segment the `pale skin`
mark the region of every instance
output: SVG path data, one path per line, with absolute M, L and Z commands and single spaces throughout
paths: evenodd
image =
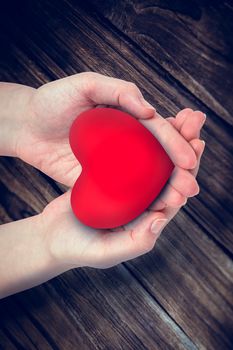
M 0 155 L 15 156 L 39 169 L 57 181 L 71 188 L 81 172 L 81 166 L 71 151 L 68 139 L 69 129 L 75 117 L 83 111 L 103 105 L 111 105 L 129 112 L 154 134 L 163 146 L 175 164 L 175 169 L 165 189 L 152 205 L 138 218 L 123 227 L 112 230 L 95 230 L 81 224 L 74 216 L 70 207 L 70 190 L 47 205 L 42 213 L 29 218 L 6 224 L 0 226 L 0 298 L 37 285 L 70 269 L 83 266 L 99 268 L 107 268 L 144 254 L 152 249 L 162 230 L 186 202 L 188 198 L 198 194 L 199 188 L 196 178 L 202 153 L 204 149 L 204 142 L 199 139 L 201 129 L 205 121 L 205 114 L 186 108 L 173 117 L 165 119 L 158 115 L 153 107 L 145 101 L 139 89 L 132 83 L 90 72 L 85 72 L 46 84 L 37 89 L 15 84 L 0 83 Z

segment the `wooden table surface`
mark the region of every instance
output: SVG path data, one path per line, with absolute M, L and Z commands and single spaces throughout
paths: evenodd
M 0 349 L 89 349 L 133 349 L 213 349 L 220 350 L 233 348 L 232 257 L 233 253 L 232 220 L 232 168 L 231 145 L 233 102 L 233 1 L 189 1 L 129 0 L 77 1 L 73 0 L 49 1 L 9 1 L 1 2 L 0 17 L 0 80 L 17 82 L 37 87 L 49 81 L 82 71 L 93 71 L 135 82 L 147 98 L 163 116 L 173 116 L 184 107 L 203 110 L 207 115 L 207 121 L 202 134 L 206 147 L 198 179 L 201 189 L 199 196 L 190 200 L 164 231 L 154 250 L 147 255 L 106 270 L 83 268 L 70 271 L 36 288 L 2 300 L 0 304 Z M 30 166 L 17 159 L 2 157 L 0 161 L 0 219 L 2 223 L 23 218 L 40 212 L 44 206 L 63 191 L 62 187 Z

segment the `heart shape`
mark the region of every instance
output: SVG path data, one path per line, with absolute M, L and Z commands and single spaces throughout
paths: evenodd
M 141 123 L 127 113 L 111 108 L 97 108 L 81 113 L 72 124 L 70 131 L 70 147 L 83 168 L 72 190 L 71 199 L 71 206 L 74 213 L 81 222 L 91 227 L 100 229 L 113 228 L 126 224 L 141 214 L 155 199 L 162 190 L 174 169 L 174 165 L 162 146 L 149 130 L 144 127 Z

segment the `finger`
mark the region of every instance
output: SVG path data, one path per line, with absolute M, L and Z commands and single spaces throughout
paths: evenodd
M 186 204 L 187 200 L 187 195 L 188 197 L 196 195 L 199 191 L 199 187 L 198 184 L 193 175 L 191 175 L 189 171 L 184 170 L 180 168 L 176 168 L 173 173 L 170 179 L 165 188 L 159 196 L 155 201 L 149 208 L 151 210 L 161 210 L 167 207 L 177 208 L 182 206 Z
M 167 207 L 167 206 L 175 208 L 179 207 L 185 204 L 186 202 L 186 197 L 183 195 L 177 190 L 169 183 L 167 183 L 166 186 L 160 195 L 159 194 L 158 200 L 165 204 L 164 208 Z M 155 203 L 150 206 L 150 209 L 153 210 L 158 210 L 156 200 Z M 159 210 L 163 209 L 163 208 L 159 209 Z
M 125 229 L 128 230 L 133 230 L 135 231 L 134 236 L 137 235 L 141 236 L 140 235 L 140 232 L 144 232 L 142 231 L 147 228 L 151 224 L 153 220 L 158 219 L 165 219 L 164 215 L 159 212 L 154 213 L 150 213 L 147 211 L 145 211 L 145 212 L 136 218 L 125 225 L 124 226 Z
M 197 175 L 200 163 L 200 160 L 204 150 L 205 146 L 205 142 L 198 139 L 193 139 L 195 140 L 190 141 L 190 143 L 194 150 L 196 154 L 197 158 L 197 166 L 192 170 L 189 172 L 194 176 L 196 176 Z M 172 220 L 172 219 L 177 213 L 180 209 L 180 207 L 178 208 L 174 208 L 167 206 L 162 210 L 162 212 L 166 217 L 168 220 L 168 222 Z
M 176 124 L 176 119 L 173 117 L 167 117 L 166 119 L 171 125 L 177 129 Z
M 180 131 L 183 124 L 188 117 L 189 119 L 189 117 L 193 112 L 194 111 L 190 108 L 186 108 L 178 112 L 175 119 L 176 121 L 176 126 L 177 130 L 179 130 Z
M 194 176 L 187 170 L 183 169 L 179 167 L 176 167 L 173 171 L 173 172 L 169 180 L 169 184 L 173 186 L 180 194 L 186 197 L 191 197 L 197 195 L 199 192 L 199 187 L 197 182 Z
M 199 111 L 194 111 L 196 112 L 191 113 L 184 121 L 181 127 L 180 132 L 183 137 L 188 141 L 191 141 L 192 139 L 199 138 L 200 134 L 200 131 L 205 122 L 206 118 L 205 114 Z
M 161 210 L 165 208 L 167 204 L 162 200 L 161 201 L 160 196 L 156 198 L 154 202 L 150 205 L 148 209 L 150 210 L 157 211 Z
M 205 147 L 205 142 L 203 140 L 195 139 L 191 141 L 190 142 L 190 143 L 194 150 L 197 156 L 197 164 L 195 168 L 190 171 L 191 174 L 196 177 L 199 169 L 201 157 L 202 157 Z
M 180 211 L 181 207 L 175 208 L 170 207 L 166 207 L 163 211 L 162 209 L 162 212 L 166 217 L 168 221 L 167 220 L 167 224 L 174 218 L 179 211 Z
M 162 213 L 158 212 L 154 213 L 147 212 L 125 226 L 125 229 L 117 232 L 106 232 L 102 234 L 98 243 L 98 251 L 100 252 L 105 252 L 104 258 L 102 254 L 99 257 L 100 265 L 96 260 L 98 257 L 98 252 L 95 257 L 95 266 L 104 267 L 106 268 L 137 257 L 151 250 L 153 247 L 163 228 L 166 224 L 166 218 Z M 153 225 L 153 232 L 152 229 L 152 223 Z
M 134 116 L 140 118 L 148 118 L 153 116 L 155 112 L 155 108 L 146 101 L 143 96 L 138 87 L 134 83 L 125 81 L 123 80 L 105 76 L 97 73 L 91 72 L 86 72 L 72 77 L 74 84 L 80 77 L 83 79 L 84 83 L 83 83 L 85 94 L 88 100 L 92 102 L 93 105 L 100 104 L 104 104 L 121 107 L 127 111 Z
M 204 124 L 206 119 L 206 115 L 203 113 L 199 111 L 194 111 L 190 108 L 186 108 L 178 113 L 176 117 L 177 118 L 172 117 L 166 118 L 181 134 L 187 141 L 197 138 L 200 136 L 200 131 Z
M 158 140 L 164 148 L 175 165 L 179 166 L 186 169 L 193 169 L 196 165 L 196 157 L 194 152 L 192 148 L 189 144 L 171 124 L 159 115 L 157 113 L 153 118 L 141 120 L 139 121 L 147 128 L 148 128 L 151 132 Z

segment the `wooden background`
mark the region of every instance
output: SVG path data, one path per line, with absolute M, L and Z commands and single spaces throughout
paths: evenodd
M 199 109 L 207 113 L 207 121 L 201 136 L 206 142 L 206 148 L 198 177 L 201 189 L 200 195 L 190 200 L 187 205 L 167 227 L 152 253 L 107 270 L 97 270 L 86 268 L 70 271 L 36 288 L 5 299 L 0 302 L 0 349 L 114 349 L 132 350 L 151 349 L 212 349 L 221 350 L 233 348 L 232 321 L 232 258 L 233 252 L 232 223 L 232 167 L 231 146 L 233 99 L 233 1 L 182 0 L 168 1 L 145 0 L 85 1 L 66 0 L 56 1 L 9 1 L 1 2 L 0 19 L 0 80 L 17 82 L 37 87 L 46 82 L 79 72 L 90 70 L 132 81 L 140 87 L 146 97 L 163 116 L 171 116 L 184 107 Z M 31 167 L 16 159 L 2 157 L 0 161 L 0 221 L 4 223 L 32 215 L 41 211 L 46 204 L 62 192 L 62 188 L 50 179 Z

